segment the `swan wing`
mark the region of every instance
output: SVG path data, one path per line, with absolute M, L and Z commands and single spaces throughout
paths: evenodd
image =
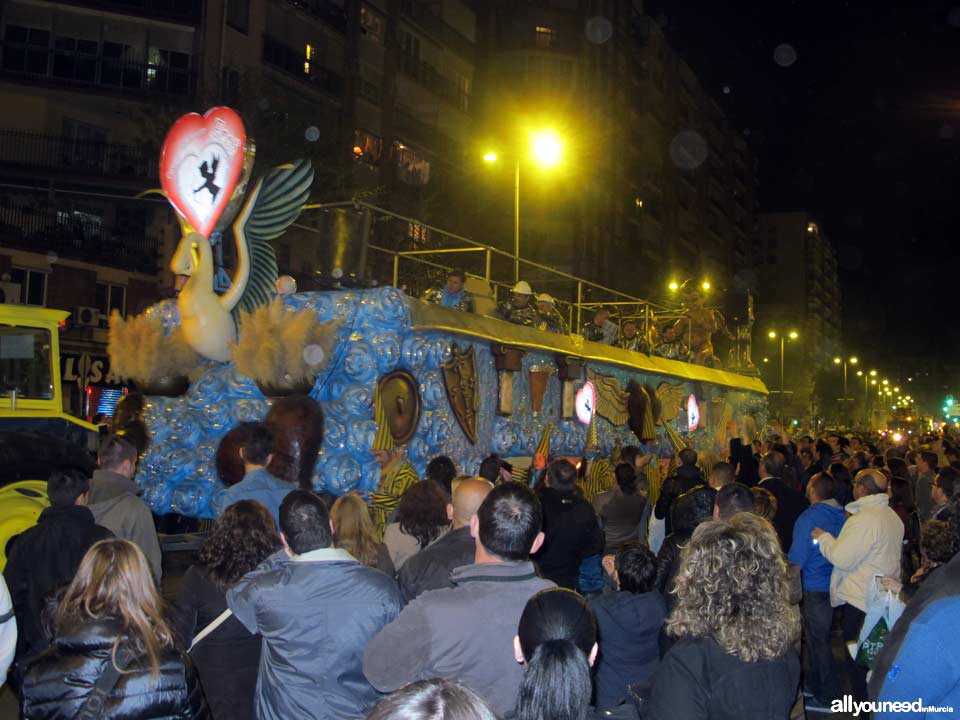
M 293 163 L 278 166 L 258 181 L 233 225 L 237 254 L 237 268 L 230 288 L 221 298 L 222 305 L 236 317 L 242 311 L 249 311 L 256 307 L 270 302 L 274 294 L 278 271 L 275 252 L 270 241 L 280 236 L 297 218 L 308 199 L 314 175 L 310 160 L 299 160 Z

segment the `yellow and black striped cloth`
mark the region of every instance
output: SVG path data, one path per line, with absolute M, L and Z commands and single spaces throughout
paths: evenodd
M 370 513 L 379 538 L 382 538 L 389 517 L 398 504 L 401 496 L 406 489 L 420 480 L 413 466 L 407 460 L 400 460 L 388 473 L 382 480 L 377 490 L 371 493 Z

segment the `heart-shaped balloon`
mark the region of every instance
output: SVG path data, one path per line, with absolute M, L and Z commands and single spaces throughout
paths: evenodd
M 230 108 L 221 106 L 210 109 L 202 116 L 192 113 L 180 117 L 173 125 L 166 137 L 161 154 L 160 168 L 161 184 L 169 200 L 178 212 L 201 234 L 208 238 L 231 199 L 243 170 L 246 140 L 245 130 L 239 115 Z

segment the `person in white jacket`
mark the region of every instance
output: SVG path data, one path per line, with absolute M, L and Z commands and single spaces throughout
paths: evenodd
M 0 687 L 6 682 L 8 670 L 14 659 L 17 642 L 17 627 L 10 595 L 2 575 L 0 575 Z
M 864 469 L 856 475 L 853 489 L 854 501 L 844 507 L 849 516 L 837 538 L 819 528 L 815 528 L 811 533 L 822 554 L 833 566 L 830 585 L 831 606 L 836 607 L 843 606 L 842 630 L 845 642 L 855 642 L 858 638 L 866 613 L 869 584 L 886 575 L 899 577 L 901 570 L 901 552 L 905 526 L 889 505 L 886 476 L 877 469 Z M 866 670 L 847 657 L 855 699 L 866 700 Z

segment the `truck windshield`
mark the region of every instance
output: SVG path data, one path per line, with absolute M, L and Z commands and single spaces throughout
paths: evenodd
M 0 397 L 9 397 L 15 389 L 18 398 L 29 399 L 53 399 L 53 390 L 51 372 L 51 336 L 48 330 L 40 328 L 33 328 L 0 324 Z

